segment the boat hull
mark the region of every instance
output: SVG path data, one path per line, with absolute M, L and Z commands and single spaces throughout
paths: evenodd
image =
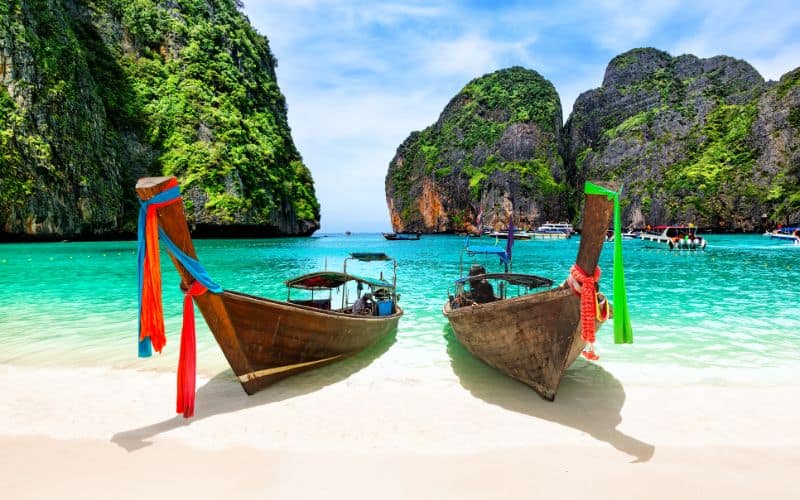
M 420 233 L 382 233 L 383 237 L 387 240 L 394 241 L 415 241 L 420 239 Z
M 585 345 L 581 337 L 579 298 L 568 288 L 562 287 L 549 291 L 505 300 L 453 309 L 447 302 L 442 311 L 449 321 L 455 336 L 466 349 L 479 359 L 509 376 L 530 386 L 545 399 L 553 401 L 564 372 L 579 356 Z
M 448 319 L 457 340 L 478 359 L 531 387 L 545 399 L 553 401 L 564 372 L 579 356 L 585 345 L 581 334 L 580 299 L 566 284 L 552 290 L 453 309 L 450 300 L 444 304 L 443 313 Z M 588 275 L 594 275 L 613 209 L 613 203 L 604 195 L 587 195 L 584 207 L 584 226 L 575 263 Z M 600 324 L 595 320 L 595 330 Z
M 525 233 L 514 233 L 514 240 L 530 240 L 532 237 L 531 233 L 523 232 Z M 503 239 L 508 240 L 508 232 L 494 232 L 489 234 L 490 237 L 494 237 L 499 239 Z
M 549 240 L 568 239 L 571 235 L 567 233 L 563 232 L 532 232 L 532 239 L 544 239 Z
M 366 349 L 394 331 L 403 312 L 397 305 L 395 313 L 390 316 L 362 316 L 318 309 L 229 291 L 225 291 L 220 298 L 230 321 L 230 327 L 212 328 L 212 332 L 245 391 L 250 394 L 286 377 L 340 360 Z M 219 316 L 213 311 L 206 317 L 207 309 L 200 308 L 210 327 Z
M 768 232 L 763 234 L 771 239 L 786 241 L 796 243 L 800 243 L 800 238 L 792 234 Z

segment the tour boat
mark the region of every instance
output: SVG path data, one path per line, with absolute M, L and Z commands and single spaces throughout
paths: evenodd
M 774 239 L 789 242 L 800 245 L 800 227 L 780 227 L 782 228 L 771 231 L 765 232 L 764 236 Z
M 545 223 L 535 229 L 532 233 L 533 239 L 569 239 L 574 232 L 572 225 L 563 221 L 562 223 Z
M 697 234 L 695 225 L 660 225 L 644 231 L 640 235 L 640 240 L 651 246 L 679 250 L 701 250 L 706 248 L 708 241 L 698 234 Z

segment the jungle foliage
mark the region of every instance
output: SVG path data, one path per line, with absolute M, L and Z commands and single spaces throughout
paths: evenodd
M 246 221 L 251 224 L 274 224 L 276 218 L 293 216 L 298 220 L 319 221 L 319 210 L 312 179 L 291 139 L 285 100 L 276 82 L 275 61 L 267 40 L 250 26 L 238 0 L 9 0 L 0 7 L 0 44 L 10 47 L 19 67 L 24 62 L 36 67 L 30 74 L 20 74 L 14 83 L 18 99 L 12 98 L 4 86 L 0 86 L 0 157 L 3 161 L 0 185 L 0 203 L 19 204 L 34 179 L 50 171 L 54 180 L 80 186 L 81 179 L 91 183 L 108 176 L 109 164 L 123 170 L 118 181 L 124 184 L 139 175 L 176 175 L 184 188 L 200 195 L 186 199 L 190 218 L 200 201 L 207 217 L 216 222 Z M 109 197 L 135 205 L 132 190 L 110 189 Z M 37 114 L 43 115 L 51 127 L 33 127 Z M 149 152 L 130 159 L 124 149 Z M 69 175 L 67 171 L 74 167 L 80 175 Z

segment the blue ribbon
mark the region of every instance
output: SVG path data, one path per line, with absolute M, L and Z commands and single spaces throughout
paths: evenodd
M 137 341 L 141 336 L 141 320 L 144 265 L 146 251 L 145 234 L 148 207 L 153 204 L 166 202 L 180 197 L 180 188 L 176 186 L 160 193 L 149 200 L 140 202 L 137 236 L 138 244 L 137 254 L 138 262 L 138 318 Z M 224 290 L 211 279 L 202 264 L 184 253 L 169 239 L 163 229 L 159 227 L 159 239 L 167 245 L 168 249 L 196 280 L 203 284 L 211 293 L 220 293 Z M 138 341 L 138 357 L 148 357 L 152 355 L 152 346 L 150 337 Z

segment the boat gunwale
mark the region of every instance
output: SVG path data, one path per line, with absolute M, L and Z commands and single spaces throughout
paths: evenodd
M 454 281 L 456 285 L 464 285 L 476 281 L 489 279 L 503 281 L 512 285 L 519 286 L 525 286 L 530 289 L 546 288 L 550 289 L 554 285 L 554 280 L 546 277 L 531 274 L 521 273 L 512 273 L 488 273 L 464 276 Z M 538 281 L 546 283 L 538 286 L 529 286 L 524 283 L 525 278 L 534 278 L 530 281 Z
M 271 305 L 290 310 L 298 310 L 304 313 L 308 313 L 313 316 L 345 318 L 356 320 L 379 321 L 383 321 L 394 318 L 400 318 L 404 313 L 403 309 L 395 302 L 394 306 L 397 311 L 389 315 L 382 316 L 366 315 L 358 315 L 351 313 L 347 313 L 336 310 L 321 309 L 309 306 L 289 302 L 281 300 L 267 298 L 231 290 L 224 290 L 221 295 L 223 299 L 227 296 L 231 296 L 237 299 L 242 299 L 248 302 L 261 305 Z
M 491 310 L 498 308 L 502 305 L 508 307 L 515 305 L 521 302 L 528 302 L 530 301 L 535 303 L 566 298 L 575 293 L 564 283 L 555 288 L 538 292 L 504 299 L 500 299 L 490 302 L 473 304 L 454 309 L 450 305 L 450 301 L 445 301 L 442 311 L 446 317 L 459 316 L 468 312 L 472 312 L 473 314 L 477 311 L 485 313 L 496 312 Z

